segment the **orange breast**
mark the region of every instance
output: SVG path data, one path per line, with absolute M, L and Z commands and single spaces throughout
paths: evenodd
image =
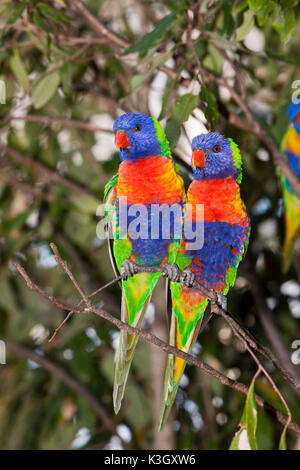
M 201 203 L 204 207 L 204 221 L 212 222 L 216 221 L 241 224 L 242 222 L 247 216 L 246 210 L 243 202 L 240 196 L 240 189 L 238 183 L 232 178 L 229 177 L 222 180 L 216 180 L 202 181 L 196 180 L 191 183 L 188 192 L 188 203 L 195 205 Z M 193 220 L 195 220 L 196 214 L 195 209 L 193 212 Z
M 184 189 L 182 180 L 175 170 L 173 161 L 167 157 L 163 156 L 154 156 L 139 160 L 134 163 L 127 161 L 121 163 L 119 169 L 119 177 L 117 187 L 118 196 L 127 197 L 127 204 L 167 203 L 173 204 L 183 200 L 184 196 Z

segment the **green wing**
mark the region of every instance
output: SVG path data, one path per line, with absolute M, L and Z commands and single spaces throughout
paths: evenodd
M 105 186 L 104 191 L 103 201 L 104 203 L 107 202 L 107 199 L 110 192 L 117 184 L 119 176 L 117 172 Z

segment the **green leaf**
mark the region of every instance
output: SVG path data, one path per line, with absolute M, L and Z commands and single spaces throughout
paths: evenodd
M 225 37 L 230 38 L 234 29 L 234 25 L 235 25 L 232 15 L 232 8 L 234 1 L 235 0 L 225 0 L 223 3 L 223 27 L 222 34 L 227 36 Z
M 273 15 L 276 10 L 276 3 L 272 0 L 270 1 L 269 1 L 257 12 L 256 16 L 258 24 L 260 27 L 264 26 L 264 25 L 269 17 Z
M 8 20 L 8 24 L 12 24 L 15 23 L 18 18 L 20 18 L 23 12 L 26 7 L 26 2 L 22 2 L 21 4 L 16 5 L 12 5 L 12 7 L 14 10 L 11 14 Z
M 257 421 L 257 407 L 254 392 L 254 386 L 255 382 L 253 380 L 249 388 L 243 412 L 240 423 L 240 427 L 233 439 L 230 446 L 229 450 L 258 450 L 257 443 L 256 435 Z
M 181 123 L 188 120 L 189 116 L 193 109 L 197 106 L 198 100 L 198 96 L 189 93 L 182 96 L 178 99 L 176 101 L 173 109 L 172 116 L 173 118 Z
M 287 428 L 284 428 L 284 429 L 281 435 L 279 445 L 279 450 L 287 450 L 286 436 L 286 432 Z
M 201 89 L 200 96 L 201 100 L 205 102 L 207 105 L 204 112 L 206 118 L 210 124 L 210 125 L 213 131 L 215 128 L 216 123 L 219 119 L 219 113 L 217 109 L 215 94 L 206 87 L 206 85 L 202 84 Z
M 29 81 L 26 70 L 25 66 L 19 54 L 19 50 L 14 50 L 13 56 L 10 59 L 9 64 L 10 62 L 10 67 L 12 71 L 16 77 L 21 86 L 27 91 L 29 88 Z
M 1 225 L 1 232 L 7 234 L 11 233 L 11 232 L 20 228 L 24 225 L 31 214 L 32 214 L 36 207 L 37 206 L 33 205 L 26 211 L 20 214 L 13 218 L 4 220 Z
M 38 2 L 37 6 L 40 12 L 45 16 L 49 18 L 53 21 L 59 24 L 61 24 L 65 21 L 69 22 L 69 20 L 62 11 L 58 10 L 54 8 L 49 5 L 42 2 Z
M 265 6 L 266 3 L 269 3 L 265 1 L 267 0 L 248 0 L 249 7 L 252 9 L 257 10 Z
M 253 10 L 248 10 L 244 13 L 243 18 L 243 22 L 241 26 L 236 30 L 236 36 L 235 41 L 238 42 L 243 40 L 251 30 L 253 28 L 254 24 L 254 14 L 255 14 Z
M 166 131 L 166 136 L 169 142 L 171 150 L 173 148 L 174 148 L 179 138 L 180 134 L 180 129 L 181 123 L 172 117 L 167 120 Z
M 282 11 L 277 19 L 273 22 L 273 26 L 280 36 L 281 40 L 286 42 L 290 37 L 295 25 L 295 14 L 293 9 L 289 9 L 285 11 Z
M 145 73 L 137 75 L 134 76 L 131 81 L 131 88 L 132 92 L 136 92 L 147 78 L 152 75 L 155 70 L 160 66 L 166 62 L 172 55 L 172 51 L 167 54 L 163 54 L 153 58 L 152 61 L 151 65 Z
M 47 75 L 40 80 L 36 85 L 33 90 L 32 95 L 33 104 L 35 109 L 38 109 L 44 106 L 54 95 L 60 82 L 60 77 L 58 72 L 54 72 Z
M 44 20 L 36 8 L 33 12 L 32 19 L 33 23 L 40 29 L 44 30 L 46 32 L 52 32 L 52 30 L 50 27 Z
M 151 32 L 144 35 L 140 41 L 134 45 L 128 48 L 124 53 L 126 55 L 135 52 L 144 52 L 151 48 L 155 47 L 158 44 L 162 37 L 172 24 L 176 18 L 177 14 L 178 13 L 174 12 L 169 15 L 163 18 L 158 22 L 156 26 Z

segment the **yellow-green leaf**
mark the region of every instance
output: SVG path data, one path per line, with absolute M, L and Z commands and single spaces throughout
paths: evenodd
M 232 441 L 229 450 L 258 450 L 256 434 L 257 422 L 257 408 L 254 391 L 254 381 L 251 382 L 247 396 L 243 412 L 239 426 L 239 429 L 235 435 Z
M 19 50 L 14 50 L 13 56 L 11 58 L 9 64 L 10 62 L 10 67 L 12 71 L 16 77 L 20 85 L 27 91 L 29 88 L 29 81 L 26 69 L 24 64 L 19 54 Z
M 46 76 L 41 79 L 36 85 L 33 90 L 32 95 L 33 104 L 36 110 L 42 107 L 54 96 L 60 81 L 60 77 L 58 72 L 53 72 Z

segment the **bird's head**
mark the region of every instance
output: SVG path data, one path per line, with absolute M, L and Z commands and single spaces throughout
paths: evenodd
M 153 118 L 145 114 L 133 113 L 127 113 L 120 116 L 115 122 L 113 128 L 115 135 L 115 142 L 120 154 L 121 160 L 137 161 L 139 159 L 150 156 L 164 156 L 171 157 L 168 141 L 167 140 L 163 129 L 159 122 Z
M 210 133 L 198 135 L 192 141 L 192 165 L 194 178 L 197 180 L 223 179 L 231 176 L 239 182 L 241 181 L 241 171 L 242 161 L 238 146 L 230 139 L 225 138 L 224 136 L 217 132 L 210 132 Z
M 295 103 L 291 103 L 288 108 L 287 114 L 289 119 L 291 120 L 296 131 L 296 132 L 300 134 L 300 100 L 298 104 Z

